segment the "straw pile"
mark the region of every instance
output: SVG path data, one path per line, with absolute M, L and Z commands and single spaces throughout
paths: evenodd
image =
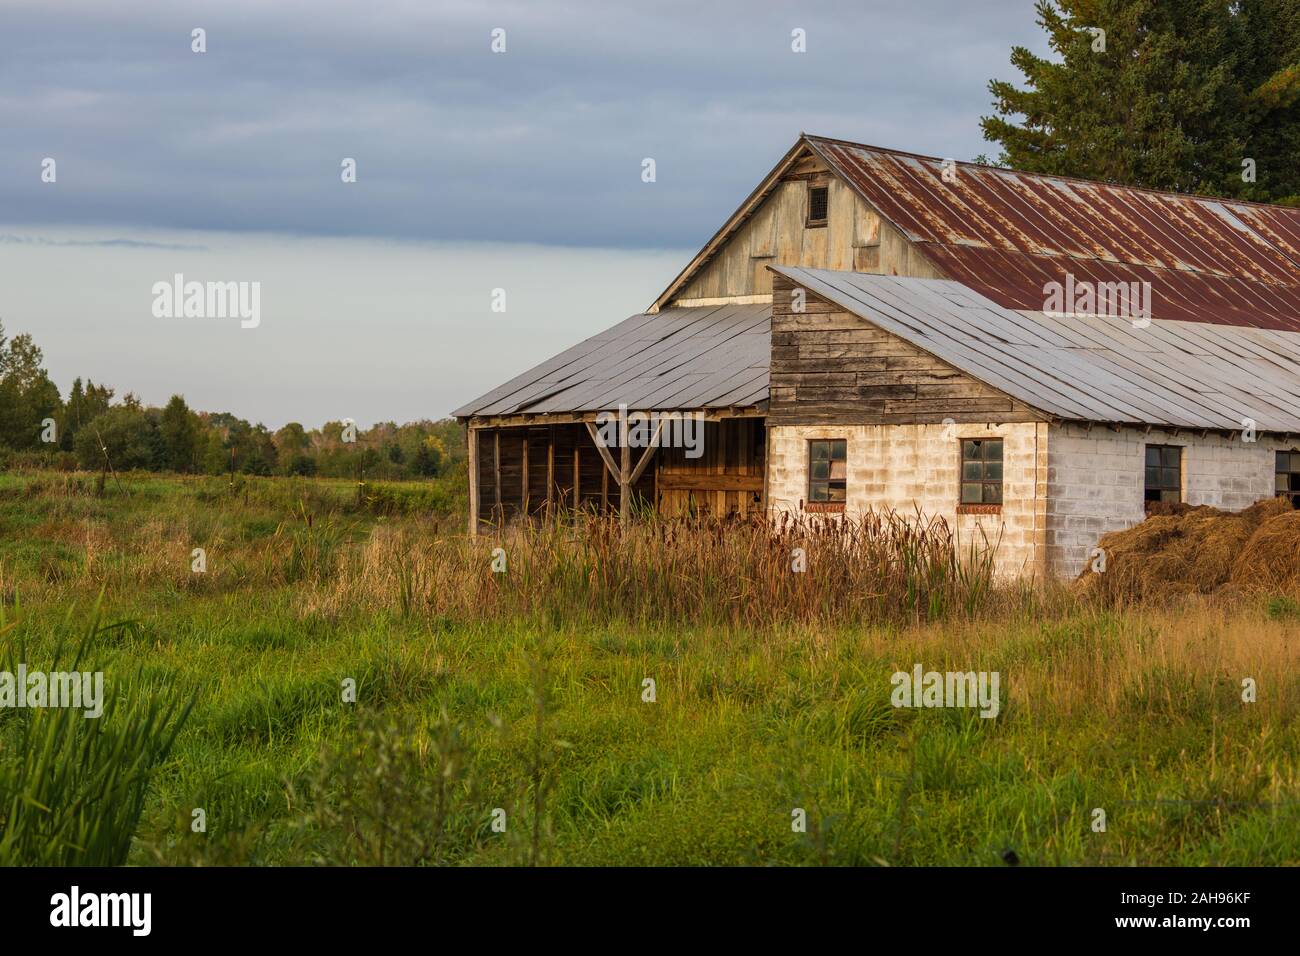
M 1170 505 L 1131 528 L 1102 535 L 1098 545 L 1105 553 L 1105 573 L 1095 573 L 1090 564 L 1075 581 L 1076 592 L 1107 601 L 1162 601 L 1192 595 L 1206 595 L 1221 591 L 1300 590 L 1300 515 L 1285 498 L 1265 499 L 1236 514 L 1207 506 Z

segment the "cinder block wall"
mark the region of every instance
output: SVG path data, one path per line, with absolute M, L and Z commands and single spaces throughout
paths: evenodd
M 1209 505 L 1234 512 L 1275 494 L 1275 452 L 1294 446 L 1264 436 L 1252 443 L 1222 435 L 1131 429 L 1114 430 L 1098 426 L 1089 430 L 1079 425 L 1051 426 L 1049 432 L 1047 547 L 1048 567 L 1056 574 L 1075 576 L 1083 569 L 1101 534 L 1130 527 L 1144 519 L 1145 446 L 1151 443 L 1184 447 L 1182 462 L 1183 500 L 1193 505 Z
M 870 508 L 890 508 L 910 515 L 918 506 L 924 515 L 942 517 L 956 530 L 963 544 L 1001 537 L 997 559 L 999 573 L 1004 575 L 1043 574 L 1046 569 L 1048 463 L 1048 425 L 1030 422 L 989 425 L 961 424 L 883 425 L 769 425 L 768 510 L 801 513 L 808 491 L 808 441 L 815 439 L 847 439 L 846 515 L 859 515 Z M 1004 498 L 1001 515 L 958 514 L 961 438 L 999 437 L 1004 441 Z

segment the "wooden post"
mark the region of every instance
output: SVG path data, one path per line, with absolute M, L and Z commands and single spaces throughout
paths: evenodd
M 479 501 L 478 474 L 479 470 L 478 451 L 478 430 L 471 425 L 468 429 L 467 436 L 469 503 L 469 532 L 471 536 L 478 534 Z
M 502 503 L 500 461 L 500 428 L 494 430 L 494 456 L 493 460 L 494 480 L 494 521 L 500 524 L 504 524 L 504 515 Z
M 523 432 L 521 498 L 521 511 L 526 519 L 529 515 L 529 449 L 528 432 L 526 427 Z
M 620 501 L 619 499 L 620 520 L 626 524 L 630 516 L 631 500 L 631 470 L 630 447 L 628 441 L 627 423 L 625 419 L 620 430 L 620 451 L 621 449 L 619 483 Z
M 555 442 L 555 428 L 551 424 L 548 428 L 547 459 L 547 498 L 546 509 L 548 519 L 552 516 L 554 511 L 555 473 L 554 446 Z
M 573 452 L 573 507 L 576 512 L 581 507 L 580 445 L 576 440 Z

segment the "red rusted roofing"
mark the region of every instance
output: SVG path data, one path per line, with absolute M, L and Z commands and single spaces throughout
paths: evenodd
M 871 205 L 906 235 L 946 276 L 969 286 L 1009 309 L 1043 310 L 1046 284 L 1073 275 L 1076 282 L 1151 282 L 1153 318 L 1300 331 L 1300 209 L 1207 198 L 959 163 L 954 182 L 944 181 L 942 160 L 808 135 L 807 142 Z

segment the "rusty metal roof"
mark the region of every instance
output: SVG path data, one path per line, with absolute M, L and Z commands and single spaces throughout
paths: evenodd
M 768 303 L 667 309 L 655 314 L 637 314 L 522 374 L 453 412 L 455 417 L 592 412 L 616 409 L 621 403 L 640 411 L 696 410 L 754 406 L 768 400 L 771 307 Z
M 1237 431 L 1250 419 L 1261 432 L 1300 433 L 1300 332 L 1158 319 L 1139 327 L 1124 318 L 1094 315 L 1072 316 L 1011 310 L 957 282 L 770 265 L 772 270 L 865 320 L 920 347 L 963 372 L 1042 412 L 1066 420 Z
M 1154 318 L 1300 331 L 1300 209 L 1224 200 L 958 163 L 953 182 L 944 181 L 944 160 L 807 135 L 804 140 L 879 213 L 906 235 L 941 271 L 1007 308 L 1035 310 L 1044 308 L 1044 286 L 1072 274 L 1077 282 L 1151 282 Z

